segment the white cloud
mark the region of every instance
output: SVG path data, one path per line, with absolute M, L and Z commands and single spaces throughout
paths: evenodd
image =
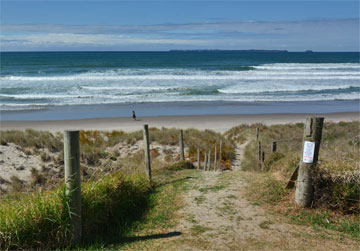
M 104 26 L 94 25 L 1 25 L 2 34 L 0 38 L 3 51 L 14 50 L 93 50 L 157 50 L 180 49 L 197 49 L 201 48 L 208 49 L 277 49 L 300 50 L 310 49 L 321 51 L 359 51 L 359 19 L 344 19 L 342 20 L 330 20 L 279 22 L 258 22 L 254 21 L 240 22 L 226 22 L 179 24 L 120 26 L 122 25 L 108 25 Z

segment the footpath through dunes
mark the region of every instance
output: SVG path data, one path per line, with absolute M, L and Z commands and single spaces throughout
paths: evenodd
M 197 170 L 192 171 L 183 194 L 183 207 L 176 215 L 178 224 L 168 232 L 180 233 L 176 236 L 160 240 L 153 240 L 149 248 L 155 250 L 358 250 L 358 243 L 349 239 L 340 237 L 338 233 L 322 229 L 317 231 L 310 227 L 290 224 L 288 218 L 271 212 L 248 199 L 249 195 L 247 189 L 250 179 L 256 179 L 258 174 L 241 171 L 241 161 L 246 143 L 236 146 L 236 158 L 232 165 L 233 171 L 218 172 Z

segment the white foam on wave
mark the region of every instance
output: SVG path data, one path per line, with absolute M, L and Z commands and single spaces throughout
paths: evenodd
M 328 85 L 318 86 L 311 85 L 303 86 L 284 86 L 278 85 L 274 86 L 275 85 L 271 86 L 265 87 L 263 89 L 247 88 L 249 87 L 239 86 L 231 86 L 217 90 L 221 93 L 230 94 L 239 94 L 254 93 L 252 94 L 259 93 L 273 93 L 294 92 L 309 92 L 316 91 L 337 90 L 344 90 L 356 87 L 352 85 L 332 86 Z
M 90 82 L 93 81 L 109 81 L 132 80 L 360 80 L 360 75 L 344 76 L 325 76 L 315 76 L 304 75 L 294 76 L 273 76 L 265 74 L 262 76 L 238 75 L 216 76 L 210 76 L 206 75 L 200 76 L 196 75 L 188 76 L 164 75 L 137 76 L 102 76 L 104 77 L 89 76 L 83 77 L 85 76 L 49 77 L 29 77 L 17 76 L 5 77 L 4 80 L 13 81 L 18 81 L 37 82 L 44 81 L 48 82 L 71 81 L 79 81 L 81 80 Z
M 268 64 L 257 66 L 255 66 L 255 69 L 270 70 L 310 70 L 321 69 L 325 70 L 348 69 L 359 69 L 360 71 L 360 64 L 358 63 L 321 63 L 317 64 L 311 63 L 276 63 L 274 64 Z
M 9 76 L 1 77 L 2 87 L 14 89 L 14 94 L 8 94 L 9 90 L 1 94 L 0 88 L 0 98 L 7 104 L 0 104 L 3 109 L 23 107 L 54 105 L 76 105 L 99 104 L 150 102 L 190 101 L 302 101 L 343 99 L 344 100 L 358 99 L 360 95 L 357 89 L 349 89 L 360 87 L 360 64 L 267 64 L 269 65 L 256 66 L 254 70 L 244 71 L 184 69 L 126 69 L 98 71 L 58 76 Z M 23 89 L 16 91 L 15 89 L 26 87 L 26 94 Z M 331 91 L 327 94 L 326 90 L 342 90 L 338 92 Z M 325 91 L 321 93 L 311 93 L 317 91 Z
M 138 103 L 140 99 L 142 102 L 146 102 L 150 103 L 155 102 L 175 102 L 208 101 L 213 102 L 220 101 L 249 102 L 269 102 L 274 101 L 278 102 L 295 101 L 319 101 L 334 100 L 334 95 L 315 95 L 304 98 L 304 96 L 300 95 L 296 95 L 279 97 L 275 100 L 270 96 L 260 96 L 246 95 L 239 97 L 220 96 L 213 98 L 208 98 L 210 97 L 205 95 L 203 96 L 177 96 L 171 97 L 165 96 L 159 97 L 155 100 L 150 97 L 142 97 L 140 96 L 126 99 L 106 100 L 107 99 L 99 100 L 88 101 L 82 100 L 74 100 L 70 104 L 69 102 L 47 103 L 19 104 L 0 104 L 0 110 L 5 111 L 26 110 L 43 109 L 50 106 L 87 105 L 117 104 L 128 103 Z M 357 95 L 345 94 L 336 95 L 336 100 L 358 100 L 359 97 Z

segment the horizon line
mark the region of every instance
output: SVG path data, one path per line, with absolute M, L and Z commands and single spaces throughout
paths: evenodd
M 229 51 L 254 52 L 287 52 L 291 53 L 295 52 L 312 53 L 360 53 L 360 49 L 359 51 L 315 51 L 310 49 L 308 50 L 297 50 L 275 49 L 171 49 L 169 50 L 43 50 L 45 51 L 37 50 L 30 50 L 8 51 L 1 51 L 0 49 L 0 53 L 15 52 L 216 52 Z

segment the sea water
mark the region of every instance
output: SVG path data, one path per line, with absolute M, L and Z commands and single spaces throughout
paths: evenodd
M 184 103 L 209 102 L 302 102 L 348 100 L 359 100 L 360 88 L 360 65 L 358 52 L 257 52 L 235 51 L 170 51 L 166 52 L 1 52 L 0 80 L 1 84 L 0 95 L 0 111 L 40 110 L 64 107 L 104 105 L 158 104 L 166 104 L 170 102 Z

